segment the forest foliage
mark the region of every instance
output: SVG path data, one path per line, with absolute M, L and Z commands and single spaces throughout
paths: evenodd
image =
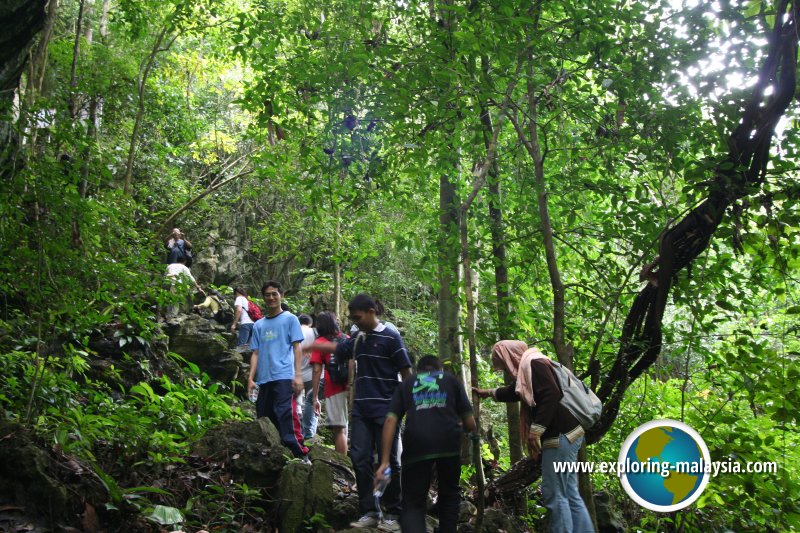
M 0 212 L 0 405 L 4 417 L 31 426 L 46 440 L 98 467 L 111 491 L 120 497 L 126 469 L 147 469 L 179 459 L 187 444 L 215 423 L 242 417 L 227 383 L 215 383 L 194 368 L 180 385 L 154 374 L 160 394 L 145 382 L 118 390 L 91 378 L 89 336 L 113 330 L 120 345 L 147 347 L 161 337 L 155 310 L 175 298 L 163 285 L 162 237 L 176 224 L 192 237 L 198 260 L 224 237 L 242 253 L 238 272 L 203 270 L 202 285 L 248 284 L 254 289 L 271 276 L 286 284 L 288 300 L 297 310 L 320 311 L 365 290 L 383 300 L 414 356 L 441 352 L 442 294 L 455 300 L 456 349 L 444 354 L 467 376 L 468 296 L 475 297 L 476 378 L 484 385 L 500 384 L 485 355 L 501 337 L 520 338 L 558 357 L 558 324 L 575 369 L 595 386 L 617 357 L 625 314 L 643 283 L 638 275 L 655 258 L 663 232 L 704 199 L 763 62 L 777 6 L 765 1 L 529 2 L 245 0 L 52 0 L 14 97 L 2 100 L 2 121 L 13 128 L 15 141 L 2 148 Z M 729 208 L 706 251 L 673 281 L 658 361 L 628 388 L 612 429 L 587 451 L 591 460 L 615 460 L 625 437 L 644 420 L 681 419 L 702 434 L 715 460 L 776 461 L 778 474 L 730 474 L 714 478 L 697 504 L 672 516 L 650 514 L 627 501 L 615 477 L 595 475 L 593 487 L 615 493 L 631 527 L 643 530 L 800 530 L 798 470 L 800 255 L 798 106 L 793 101 L 776 131 L 765 179 Z M 506 413 L 486 405 L 481 423 L 501 440 L 500 469 L 509 466 Z M 527 512 L 533 524 L 542 512 L 532 503 Z M 554 264 L 563 284 L 553 289 Z M 563 294 L 562 318 L 553 298 Z M 473 271 L 458 273 L 465 258 Z

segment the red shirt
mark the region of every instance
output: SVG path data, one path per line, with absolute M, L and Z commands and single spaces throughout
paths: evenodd
M 310 359 L 310 364 L 322 364 L 324 367 L 324 397 L 327 398 L 346 390 L 346 385 L 342 385 L 333 381 L 330 377 L 327 366 L 330 359 L 330 354 L 321 352 L 313 349 L 313 343 L 312 346 L 312 351 Z M 332 342 L 324 337 L 320 337 L 315 340 L 315 343 L 326 342 Z

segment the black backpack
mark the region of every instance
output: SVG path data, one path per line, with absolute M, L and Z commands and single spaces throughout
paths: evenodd
M 191 268 L 193 261 L 193 256 L 191 250 L 185 248 L 185 245 L 177 245 L 176 245 L 185 259 L 185 264 L 187 268 Z
M 353 349 L 351 353 L 342 354 L 342 357 L 337 358 L 337 353 L 338 349 L 330 354 L 330 358 L 327 367 L 331 380 L 336 383 L 342 385 L 347 385 L 349 374 L 349 362 L 353 357 L 356 351 L 358 344 L 363 340 L 366 335 L 362 332 L 358 332 L 353 344 Z M 345 338 L 343 335 L 335 340 L 338 344 L 346 339 Z
M 233 311 L 228 303 L 223 299 L 219 299 L 214 296 L 210 296 L 219 303 L 219 311 L 214 315 L 214 319 L 220 324 L 226 325 L 232 322 L 235 316 Z

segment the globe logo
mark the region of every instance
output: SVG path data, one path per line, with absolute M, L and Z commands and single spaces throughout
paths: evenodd
M 619 460 L 620 481 L 627 494 L 642 507 L 657 512 L 673 512 L 687 507 L 699 498 L 709 481 L 711 466 L 708 448 L 700 435 L 685 423 L 667 419 L 649 421 L 638 427 L 627 437 L 620 451 Z

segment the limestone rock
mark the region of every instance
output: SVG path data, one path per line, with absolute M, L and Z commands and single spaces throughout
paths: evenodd
M 599 533 L 621 533 L 627 530 L 626 524 L 622 515 L 611 493 L 602 490 L 594 495 L 595 508 L 598 530 Z
M 193 445 L 191 454 L 228 463 L 234 482 L 243 482 L 252 487 L 273 487 L 278 483 L 283 469 L 287 462 L 288 451 L 281 443 L 280 436 L 272 423 L 266 417 L 250 422 L 232 422 L 210 429 L 205 436 Z
M 325 517 L 330 514 L 334 498 L 332 471 L 324 462 L 310 465 L 299 462 L 291 462 L 284 468 L 278 489 L 279 512 L 280 520 L 279 531 L 284 532 L 301 531 L 303 523 L 316 514 Z
M 15 423 L 0 421 L 0 439 L 4 443 L 0 447 L 0 502 L 16 504 L 6 508 L 23 510 L 28 515 L 36 518 L 36 522 L 60 523 L 69 522 L 79 526 L 79 516 L 90 502 L 103 502 L 107 500 L 106 492 L 95 475 L 85 466 L 57 451 L 43 448 L 28 430 Z
M 195 314 L 180 315 L 170 321 L 163 327 L 169 338 L 169 350 L 180 355 L 187 360 L 199 366 L 201 370 L 207 373 L 213 378 L 226 383 L 233 381 L 239 376 L 239 372 L 242 362 L 242 355 L 231 348 L 233 338 L 224 326 Z
M 89 360 L 90 369 L 89 376 L 93 379 L 107 383 L 115 390 L 121 384 L 126 390 L 141 382 L 154 382 L 157 378 L 166 375 L 174 382 L 180 382 L 184 376 L 184 372 L 174 359 L 167 356 L 168 348 L 168 339 L 166 335 L 156 335 L 147 345 L 134 340 L 120 347 L 120 339 L 115 336 L 117 325 L 112 324 L 104 330 L 92 336 L 87 344 L 94 356 Z

